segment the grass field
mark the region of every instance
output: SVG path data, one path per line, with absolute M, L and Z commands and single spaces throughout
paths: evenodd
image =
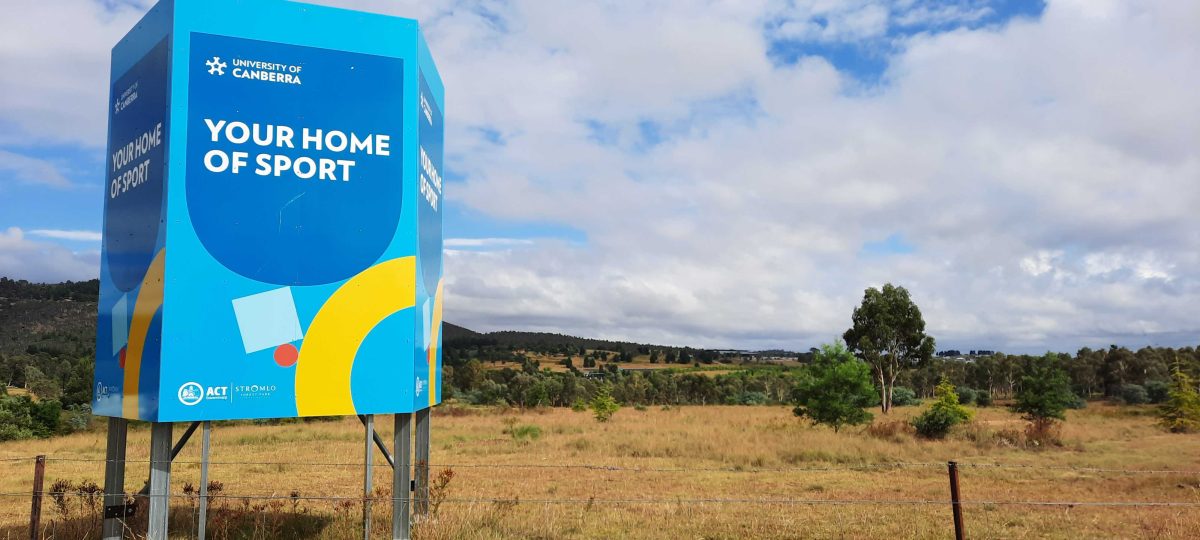
M 525 411 L 439 407 L 433 417 L 433 471 L 454 470 L 437 513 L 417 526 L 418 538 L 948 538 L 952 533 L 945 461 L 964 462 L 961 478 L 969 538 L 1194 538 L 1200 535 L 1200 506 L 1151 507 L 1037 506 L 1005 504 L 1014 501 L 1149 501 L 1200 504 L 1200 435 L 1171 435 L 1156 428 L 1149 409 L 1096 404 L 1071 413 L 1062 433 L 1063 445 L 1043 449 L 1015 448 L 1003 434 L 1020 431 L 1020 420 L 1000 407 L 981 409 L 974 424 L 941 441 L 920 441 L 904 431 L 845 429 L 840 433 L 807 425 L 782 407 L 739 407 L 623 408 L 610 423 L 596 423 L 588 413 L 559 409 Z M 210 520 L 213 537 L 278 537 L 361 538 L 359 501 L 309 500 L 304 497 L 361 497 L 362 426 L 353 417 L 339 421 L 275 425 L 219 425 L 214 427 L 211 478 L 224 484 L 223 495 L 273 495 L 281 499 L 217 499 Z M 53 439 L 0 444 L 0 459 L 48 454 L 47 487 L 57 480 L 102 482 L 105 433 L 98 431 Z M 0 492 L 27 494 L 0 498 L 0 538 L 27 538 L 32 460 L 0 461 Z M 193 444 L 179 456 L 172 479 L 175 536 L 189 538 L 194 500 L 183 496 L 184 485 L 198 483 L 198 444 Z M 61 509 L 47 498 L 43 523 L 58 538 L 75 538 L 99 526 L 74 500 Z M 127 490 L 136 491 L 146 478 L 149 431 L 143 426 L 130 430 Z M 377 456 L 376 476 L 375 537 L 385 537 L 389 524 L 390 468 Z M 901 408 L 887 421 L 912 416 L 917 408 Z M 391 419 L 379 418 L 386 441 L 391 439 Z M 1198 472 L 1113 472 L 1077 468 Z M 615 469 L 557 467 L 575 463 Z

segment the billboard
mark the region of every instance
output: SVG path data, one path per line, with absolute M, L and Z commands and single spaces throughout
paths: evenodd
M 441 399 L 443 85 L 416 21 L 285 1 L 161 0 L 113 49 L 94 407 L 98 415 L 155 421 L 180 421 L 413 412 L 437 404 Z

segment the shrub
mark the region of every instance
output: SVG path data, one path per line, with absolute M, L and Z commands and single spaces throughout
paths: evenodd
M 975 402 L 977 406 L 983 407 L 987 407 L 993 405 L 993 400 L 992 396 L 990 392 L 986 390 L 979 390 L 976 394 Z
M 913 406 L 921 404 L 914 391 L 906 387 L 897 386 L 893 388 L 892 404 L 895 406 Z
M 602 386 L 591 401 L 590 406 L 595 418 L 599 422 L 607 422 L 619 410 L 620 406 L 611 395 L 611 390 L 606 386 Z
M 1168 382 L 1155 380 L 1147 382 L 1145 387 L 1149 403 L 1158 404 L 1166 402 L 1169 397 L 1170 386 Z
M 571 405 L 571 410 L 575 412 L 582 412 L 588 409 L 588 403 L 581 398 L 577 398 Z
M 1197 392 L 1195 381 L 1191 377 L 1176 366 L 1172 378 L 1167 400 L 1160 408 L 1160 425 L 1174 433 L 1186 433 L 1200 431 L 1200 392 Z
M 1125 404 L 1134 405 L 1138 405 L 1148 403 L 1149 399 L 1147 391 L 1143 386 L 1135 384 L 1124 384 L 1121 388 L 1121 399 Z
M 962 388 L 958 390 L 959 402 L 964 405 L 968 405 L 975 404 L 977 399 L 977 393 L 974 389 L 968 388 Z
M 913 425 L 917 432 L 923 437 L 936 439 L 945 437 L 954 425 L 968 421 L 972 418 L 973 413 L 961 405 L 954 387 L 944 376 L 941 381 L 935 389 L 936 401 L 924 412 L 912 421 Z
M 918 434 L 925 438 L 936 439 L 944 438 L 949 432 L 952 427 L 961 421 L 951 412 L 943 408 L 936 408 L 932 407 L 913 420 L 912 423 Z

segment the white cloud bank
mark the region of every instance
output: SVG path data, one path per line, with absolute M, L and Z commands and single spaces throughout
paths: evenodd
M 77 281 L 95 279 L 99 274 L 99 261 L 100 255 L 98 250 L 71 251 L 55 243 L 34 241 L 27 238 L 21 228 L 10 227 L 6 230 L 0 230 L 0 276 L 37 282 L 59 282 L 68 280 Z
M 1200 3 L 1175 1 L 1051 0 L 1038 20 L 1015 19 L 1004 25 L 893 37 L 887 29 L 982 20 L 986 4 L 965 1 L 954 11 L 919 2 L 736 1 L 622 2 L 438 2 L 330 0 L 334 3 L 421 18 L 447 85 L 447 167 L 467 180 L 447 185 L 447 197 L 492 217 L 564 225 L 583 232 L 588 242 L 536 241 L 519 249 L 450 251 L 447 260 L 447 319 L 476 329 L 527 328 L 667 343 L 802 348 L 839 336 L 864 288 L 890 281 L 909 287 L 942 346 L 1027 350 L 1120 344 L 1175 344 L 1200 342 L 1200 104 Z M 22 136 L 91 141 L 102 129 L 105 50 L 131 22 L 130 9 L 101 10 L 81 0 L 48 3 L 20 0 L 33 14 L 0 23 L 0 39 L 35 41 L 0 48 L 3 64 L 21 67 L 0 78 L 0 125 L 15 125 Z M 885 83 L 868 89 L 818 56 L 779 66 L 768 57 L 769 39 L 786 37 L 824 44 L 887 39 Z M 73 45 L 36 29 L 29 19 L 66 9 Z M 914 252 L 865 257 L 861 246 L 899 233 Z

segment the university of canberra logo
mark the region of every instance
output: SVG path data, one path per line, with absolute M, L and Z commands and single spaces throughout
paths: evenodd
M 224 75 L 224 71 L 228 64 L 220 60 L 220 57 L 215 56 L 210 60 L 206 61 L 205 63 L 208 68 L 208 73 L 211 75 Z

